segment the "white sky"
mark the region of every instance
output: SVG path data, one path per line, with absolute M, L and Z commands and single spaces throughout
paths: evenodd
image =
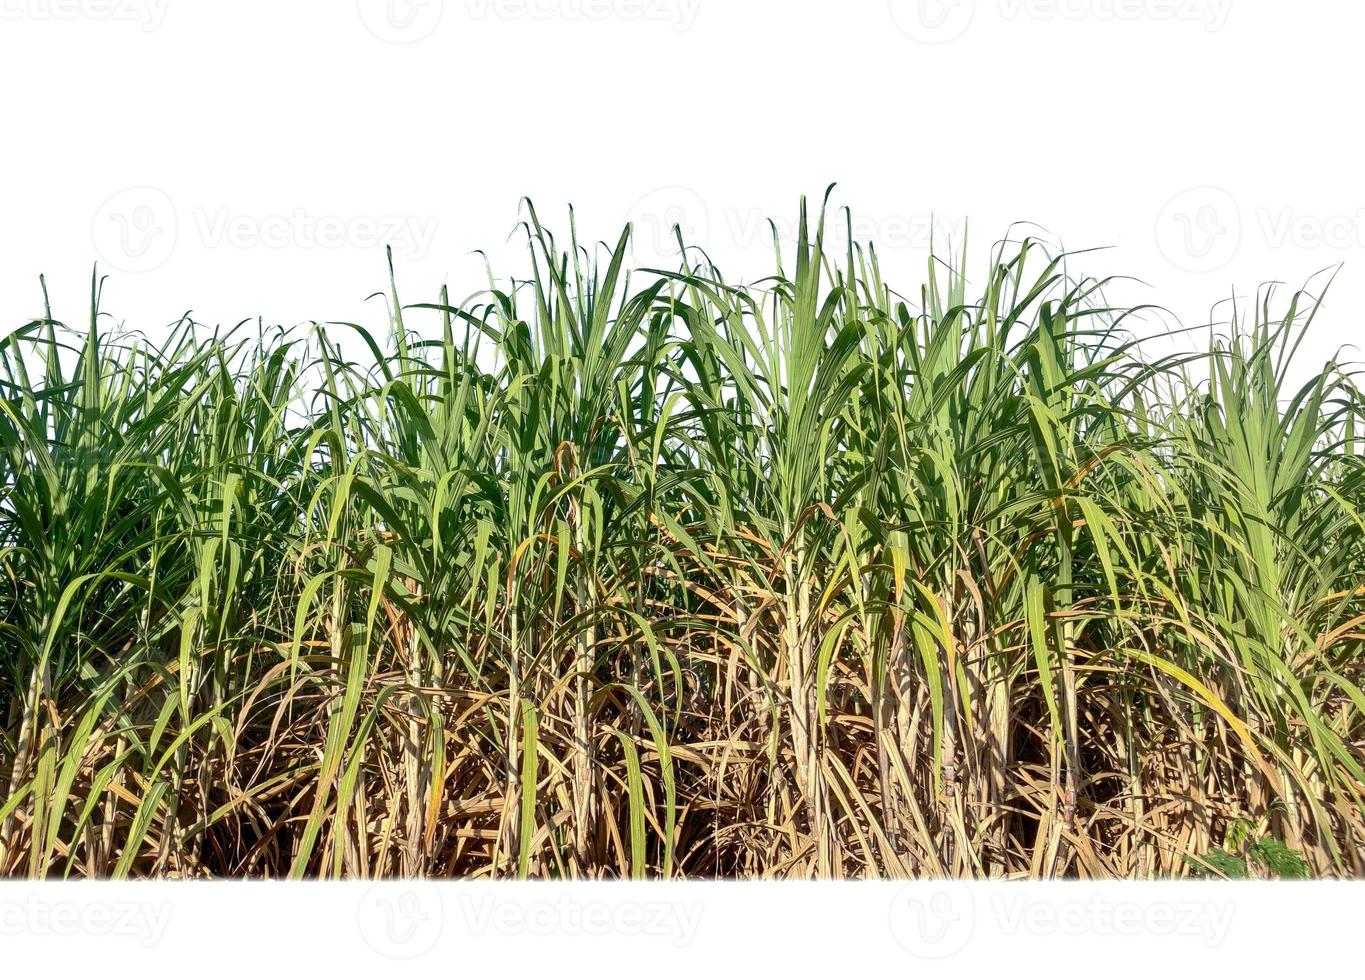
M 1212 303 L 1272 278 L 1296 287 L 1321 269 L 1345 262 L 1305 356 L 1316 361 L 1359 339 L 1365 288 L 1365 199 L 1358 123 L 1364 6 L 1323 0 L 1265 3 L 1242 0 L 856 0 L 824 4 L 786 0 L 508 0 L 189 3 L 184 0 L 0 0 L 0 127 L 6 142 L 0 229 L 0 331 L 39 313 L 38 273 L 46 273 L 59 317 L 83 323 L 91 262 L 111 273 L 104 307 L 128 325 L 154 333 L 187 309 L 206 322 L 357 319 L 382 325 L 382 307 L 364 298 L 387 284 L 381 240 L 393 240 L 404 301 L 433 300 L 442 281 L 460 298 L 484 284 L 477 248 L 488 250 L 498 276 L 526 271 L 514 232 L 521 195 L 532 195 L 545 222 L 566 234 L 565 205 L 574 203 L 584 239 L 615 238 L 627 216 L 640 223 L 637 259 L 660 262 L 661 230 L 678 217 L 732 276 L 756 279 L 772 269 L 765 216 L 791 227 L 800 193 L 818 197 L 828 182 L 880 246 L 888 279 L 911 296 L 921 281 L 931 219 L 942 232 L 969 218 L 973 242 L 984 247 L 1015 221 L 1033 221 L 1070 248 L 1111 247 L 1077 261 L 1073 270 L 1136 276 L 1149 284 L 1120 295 L 1168 306 L 1187 324 L 1205 323 Z

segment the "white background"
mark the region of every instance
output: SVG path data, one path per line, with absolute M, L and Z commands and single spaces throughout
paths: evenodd
M 1320 271 L 1344 263 L 1305 350 L 1318 363 L 1358 338 L 1365 279 L 1365 195 L 1360 156 L 1360 49 L 1365 7 L 1331 0 L 828 0 L 369 0 L 207 3 L 182 0 L 0 0 L 0 131 L 5 141 L 0 271 L 0 329 L 41 313 L 37 275 L 45 272 L 59 319 L 84 324 L 92 262 L 110 274 L 103 307 L 126 325 L 153 334 L 187 310 L 211 325 L 260 315 L 272 322 L 355 320 L 383 326 L 383 308 L 364 299 L 387 284 L 381 242 L 393 241 L 404 302 L 430 301 L 444 282 L 458 299 L 484 286 L 483 248 L 499 277 L 524 274 L 519 199 L 531 195 L 545 221 L 562 231 L 572 202 L 585 240 L 614 239 L 627 218 L 636 221 L 640 263 L 673 262 L 668 227 L 676 220 L 736 278 L 756 279 L 772 270 L 768 216 L 790 230 L 801 193 L 818 197 L 829 182 L 857 219 L 856 233 L 877 239 L 891 283 L 916 297 L 932 225 L 941 242 L 968 220 L 975 255 L 1021 220 L 1068 249 L 1103 248 L 1075 260 L 1071 271 L 1137 277 L 1116 299 L 1164 305 L 1188 327 L 1228 318 L 1226 299 L 1274 279 L 1298 288 Z
M 1164 305 L 1187 326 L 1227 317 L 1214 303 L 1275 279 L 1296 287 L 1344 262 L 1304 356 L 1320 361 L 1358 340 L 1365 281 L 1365 204 L 1360 133 L 1362 5 L 1331 1 L 1161 0 L 903 0 L 457 0 L 449 3 L 136 0 L 0 0 L 0 126 L 4 174 L 0 204 L 0 332 L 42 313 L 37 275 L 46 274 L 58 317 L 83 324 L 92 263 L 110 275 L 103 306 L 128 327 L 154 335 L 188 309 L 204 323 L 385 320 L 367 295 L 386 286 L 382 243 L 393 243 L 404 301 L 432 300 L 443 282 L 460 298 L 483 286 L 482 248 L 500 277 L 525 272 L 516 228 L 523 194 L 560 230 L 572 202 L 584 240 L 614 239 L 626 219 L 637 222 L 639 262 L 669 261 L 667 227 L 676 220 L 734 277 L 755 279 L 772 270 L 765 216 L 790 229 L 799 197 L 838 181 L 835 198 L 880 245 L 887 277 L 910 297 L 921 282 L 930 229 L 946 237 L 970 219 L 971 240 L 983 248 L 1021 220 L 1067 248 L 1107 248 L 1075 259 L 1071 271 L 1136 277 L 1120 298 Z M 667 975 L 695 973 L 699 960 L 739 970 L 919 966 L 886 921 L 893 892 L 778 891 L 719 902 L 686 955 L 638 935 L 623 948 L 621 933 L 446 930 L 426 963 L 451 974 L 505 967 L 520 952 L 556 956 L 556 975 L 580 961 L 600 975 L 608 946 Z M 159 955 L 234 977 L 261 964 L 374 968 L 355 935 L 358 892 L 265 892 L 181 893 Z M 1331 935 L 1330 912 L 1356 906 L 1323 886 L 1313 892 L 1261 891 L 1239 899 L 1240 928 L 1207 962 L 1303 962 L 1310 922 Z M 32 886 L 8 885 L 1 893 L 6 965 L 62 949 L 65 967 L 137 951 L 86 923 L 73 933 L 37 922 L 53 902 L 85 901 L 83 891 L 46 892 L 35 912 Z M 1155 955 L 1196 964 L 1198 948 L 1147 926 L 1141 959 L 1086 917 L 1078 920 L 1107 953 L 1071 962 L 1150 977 Z M 970 954 L 1069 969 L 1048 932 L 978 928 Z
M 0 888 L 0 948 L 8 975 L 27 975 L 26 965 L 60 976 L 146 977 L 157 967 L 176 978 L 399 976 L 457 980 L 472 977 L 535 977 L 544 980 L 785 978 L 1044 977 L 1101 975 L 1113 979 L 1342 976 L 1340 968 L 1357 949 L 1361 887 L 1353 883 L 937 883 L 527 883 L 421 882 L 11 884 Z

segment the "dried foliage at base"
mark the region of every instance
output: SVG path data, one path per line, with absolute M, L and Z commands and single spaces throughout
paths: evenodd
M 0 873 L 36 876 L 1184 876 L 1236 824 L 1285 842 L 1322 875 L 1361 875 L 1365 853 L 1362 655 L 1365 471 L 1361 388 L 1335 363 L 1291 390 L 1285 366 L 1317 303 L 1301 293 L 1274 310 L 1268 292 L 1198 359 L 1148 358 L 1096 281 L 1076 280 L 1036 242 L 1001 243 L 983 269 L 936 261 L 919 296 L 904 301 L 883 283 L 871 249 L 826 250 L 823 214 L 761 286 L 735 286 L 690 250 L 677 273 L 627 273 L 628 234 L 612 248 L 559 247 L 527 207 L 530 278 L 464 300 L 402 306 L 393 290 L 386 341 L 358 326 L 213 331 L 182 321 L 163 345 L 113 330 L 97 316 L 77 335 L 44 314 L 0 342 Z

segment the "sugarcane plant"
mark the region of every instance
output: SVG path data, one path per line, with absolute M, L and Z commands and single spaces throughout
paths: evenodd
M 185 316 L 154 339 L 113 325 L 97 273 L 80 327 L 56 320 L 40 281 L 38 311 L 0 343 L 0 874 L 39 877 L 579 877 L 1234 876 L 1259 861 L 1300 874 L 1351 876 L 1365 872 L 1365 523 L 1365 398 L 1349 363 L 1305 370 L 1297 348 L 1322 311 L 1322 293 L 1262 290 L 1194 350 L 1158 355 L 1140 335 L 1156 312 L 1109 304 L 1110 283 L 1072 274 L 1082 257 L 1007 235 L 974 267 L 966 243 L 934 254 L 917 293 L 899 294 L 829 199 L 801 204 L 794 243 L 774 234 L 775 270 L 758 284 L 735 282 L 680 234 L 674 267 L 633 268 L 630 231 L 588 246 L 571 213 L 563 240 L 524 202 L 524 277 L 495 277 L 466 297 L 405 301 L 390 257 L 379 322 L 209 328 Z

